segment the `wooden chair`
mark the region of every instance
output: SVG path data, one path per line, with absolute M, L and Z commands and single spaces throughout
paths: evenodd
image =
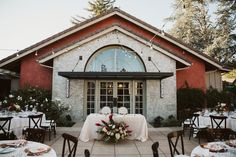
M 171 157 L 178 157 L 178 155 L 183 155 L 185 154 L 184 149 L 183 136 L 183 132 L 182 130 L 180 131 L 175 131 L 171 132 L 167 135 L 170 151 Z M 177 148 L 178 146 L 182 148 L 181 149 L 182 152 L 180 152 Z M 180 146 L 178 145 L 179 141 L 180 138 L 181 145 Z
M 78 138 L 66 133 L 63 133 L 62 136 L 64 138 L 62 152 L 62 157 L 75 157 L 77 148 L 78 140 Z M 64 154 L 66 153 L 66 148 L 68 148 L 68 154 Z
M 37 142 L 44 143 L 45 137 L 45 133 L 47 132 L 43 129 L 37 128 L 27 128 L 25 131 L 25 136 L 27 140 L 33 141 Z
M 28 116 L 29 120 L 29 128 L 40 128 L 41 123 L 43 114 L 39 114 L 35 115 L 30 115 Z
M 192 115 L 192 110 L 189 108 L 185 109 L 181 112 L 181 114 L 183 119 L 181 120 L 183 120 L 182 127 L 183 125 L 183 130 L 184 132 L 183 133 L 185 134 L 185 131 L 190 130 L 190 126 Z
M 45 122 L 41 122 L 40 127 L 46 130 L 47 133 L 48 131 L 49 138 L 49 142 L 51 139 L 51 132 L 55 133 L 54 134 L 54 137 L 56 137 L 56 122 L 55 124 L 54 120 L 45 120 Z
M 90 153 L 88 149 L 85 149 L 84 153 L 85 157 L 90 157 Z
M 212 129 L 213 128 L 219 129 L 226 128 L 226 122 L 228 117 L 226 116 L 220 116 L 210 115 Z M 221 126 L 222 122 L 224 126 L 223 127 Z
M 152 145 L 152 147 L 153 157 L 159 157 L 158 149 L 159 147 L 159 142 L 154 142 Z
M 10 135 L 13 134 L 10 128 L 11 128 L 11 119 L 14 117 L 0 117 L 0 139 L 2 140 L 6 140 L 11 139 Z
M 207 126 L 200 125 L 199 122 L 199 114 L 194 113 L 192 116 L 191 120 L 190 121 L 190 130 L 189 139 L 195 135 L 197 136 L 200 131 L 204 129 L 207 129 Z M 200 138 L 198 135 L 198 140 L 200 144 Z

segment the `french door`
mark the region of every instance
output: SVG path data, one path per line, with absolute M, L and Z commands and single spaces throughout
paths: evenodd
M 118 80 L 114 81 L 105 81 L 95 80 L 93 81 L 86 81 L 86 103 L 85 101 L 86 106 L 85 115 L 98 112 L 102 107 L 107 106 L 111 108 L 111 109 L 118 108 L 123 106 L 127 108 L 130 114 L 131 113 L 138 113 L 143 114 L 144 112 L 144 81 L 133 81 L 135 80 L 127 81 L 122 81 Z

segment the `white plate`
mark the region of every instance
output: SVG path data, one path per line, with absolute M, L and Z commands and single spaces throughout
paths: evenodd
M 9 147 L 7 148 L 0 148 L 0 154 L 4 154 L 12 152 L 16 150 L 16 148 Z

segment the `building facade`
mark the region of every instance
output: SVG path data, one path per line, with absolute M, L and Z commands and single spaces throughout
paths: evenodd
M 99 112 L 102 107 L 107 106 L 111 107 L 115 111 L 122 106 L 128 107 L 129 113 L 139 113 L 145 115 L 149 122 L 158 116 L 167 117 L 170 115 L 176 115 L 176 93 L 177 89 L 183 87 L 187 84 L 191 87 L 200 88 L 203 90 L 212 85 L 220 88 L 221 81 L 219 75 L 208 76 L 210 72 L 215 72 L 219 73 L 225 70 L 219 63 L 202 53 L 197 51 L 166 33 L 116 8 L 104 14 L 81 23 L 44 40 L 0 61 L 0 67 L 13 71 L 18 72 L 20 76 L 20 86 L 22 87 L 27 84 L 52 90 L 52 99 L 58 99 L 64 103 L 72 106 L 72 117 L 77 120 L 84 120 L 88 114 Z M 210 77 L 217 77 L 218 82 L 208 81 Z

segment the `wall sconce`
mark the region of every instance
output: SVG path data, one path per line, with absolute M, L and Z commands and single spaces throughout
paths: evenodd
M 164 98 L 164 89 L 162 79 L 160 79 L 160 98 Z

